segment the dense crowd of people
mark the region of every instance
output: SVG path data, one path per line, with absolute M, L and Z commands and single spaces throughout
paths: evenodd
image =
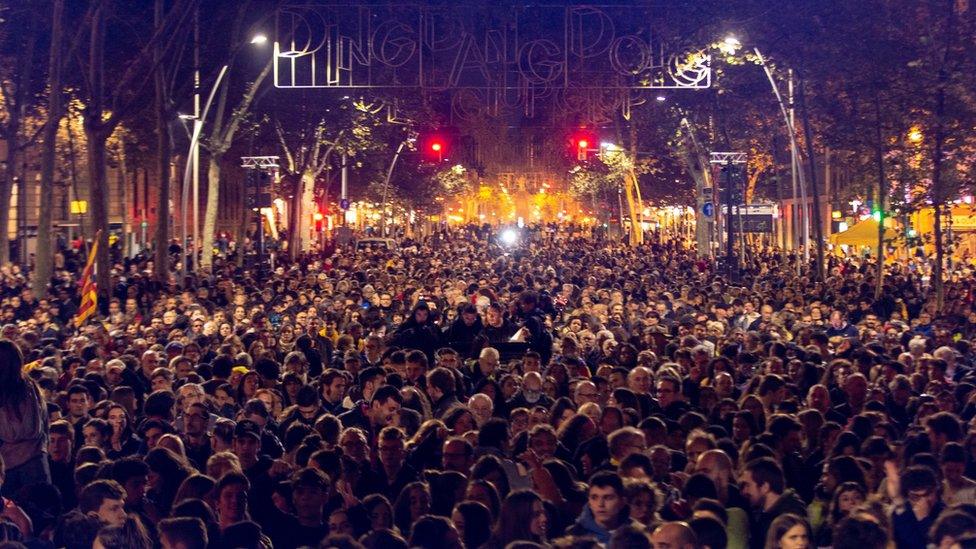
M 135 548 L 506 548 L 805 549 L 813 547 L 922 549 L 976 546 L 976 350 L 975 277 L 962 270 L 947 282 L 945 306 L 938 310 L 924 269 L 909 261 L 888 266 L 880 292 L 870 260 L 832 258 L 825 281 L 795 270 L 791 255 L 755 252 L 736 281 L 726 279 L 713 262 L 664 238 L 634 249 L 602 240 L 552 234 L 503 247 L 486 235 L 447 232 L 391 250 L 346 248 L 266 270 L 256 263 L 218 260 L 212 276 L 156 282 L 149 259 L 126 260 L 113 271 L 102 313 L 76 327 L 78 256 L 61 262 L 47 298 L 34 297 L 27 272 L 4 266 L 0 304 L 0 547 Z

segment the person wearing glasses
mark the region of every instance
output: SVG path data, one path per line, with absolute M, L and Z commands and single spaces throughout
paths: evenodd
M 930 467 L 915 465 L 907 468 L 902 472 L 898 480 L 901 504 L 896 506 L 892 515 L 892 524 L 893 540 L 897 549 L 908 549 L 923 548 L 927 546 L 927 535 L 935 521 L 946 507 L 942 497 L 941 488 L 935 473 Z

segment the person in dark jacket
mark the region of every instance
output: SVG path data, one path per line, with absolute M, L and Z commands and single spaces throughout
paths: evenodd
M 916 465 L 907 468 L 901 475 L 899 485 L 904 503 L 897 507 L 892 514 L 892 524 L 893 540 L 897 549 L 923 549 L 928 546 L 928 532 L 947 505 L 942 501 L 940 485 L 933 471 L 926 466 Z
M 531 349 L 539 353 L 543 363 L 548 363 L 552 355 L 553 338 L 547 329 L 543 312 L 539 307 L 539 296 L 535 292 L 527 291 L 520 294 L 517 304 L 519 318 L 521 322 L 521 327 L 527 330 L 529 334 L 528 341 Z
M 433 321 L 431 307 L 424 301 L 419 301 L 408 318 L 397 328 L 390 346 L 405 348 L 412 348 L 422 350 L 431 362 L 433 360 L 435 350 L 440 347 L 441 337 L 440 331 Z
M 458 318 L 444 331 L 443 340 L 446 345 L 454 349 L 459 353 L 466 357 L 471 356 L 476 340 L 483 330 L 484 326 L 475 306 L 469 303 L 464 305 L 460 308 Z
M 779 464 L 771 458 L 760 458 L 746 464 L 739 479 L 739 488 L 754 510 L 750 527 L 750 548 L 760 549 L 764 547 L 768 531 L 773 521 L 782 514 L 790 513 L 806 517 L 806 504 L 793 489 L 785 489 L 785 479 L 783 471 Z
M 433 416 L 436 419 L 443 419 L 446 414 L 452 409 L 461 405 L 456 395 L 456 378 L 447 368 L 441 367 L 437 367 L 426 374 L 426 391 L 431 400 Z
M 482 331 L 482 335 L 487 341 L 488 345 L 492 345 L 501 342 L 506 342 L 513 336 L 518 327 L 504 317 L 504 309 L 500 304 L 492 303 L 488 308 L 486 312 L 486 321 Z

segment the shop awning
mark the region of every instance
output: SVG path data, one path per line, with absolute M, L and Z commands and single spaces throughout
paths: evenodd
M 835 245 L 862 246 L 876 246 L 878 239 L 879 222 L 872 217 L 870 217 L 857 223 L 844 232 L 836 233 L 829 237 L 831 243 Z M 885 228 L 885 240 L 890 240 L 897 237 L 897 231 L 890 228 Z

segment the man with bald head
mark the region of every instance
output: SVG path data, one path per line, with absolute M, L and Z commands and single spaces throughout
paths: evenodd
M 639 395 L 643 395 L 650 394 L 653 384 L 653 374 L 651 370 L 644 366 L 638 366 L 629 372 L 627 379 L 627 386 L 630 390 Z
M 652 545 L 654 549 L 697 549 L 698 545 L 697 537 L 686 522 L 670 522 L 662 524 L 655 529 L 651 536 Z
M 524 375 L 521 389 L 506 404 L 507 410 L 513 410 L 516 408 L 525 408 L 530 409 L 536 406 L 541 406 L 547 408 L 553 405 L 553 400 L 543 392 L 543 379 L 539 372 L 530 372 Z
M 704 452 L 700 455 L 694 469 L 695 473 L 701 473 L 709 477 L 714 483 L 718 492 L 718 499 L 727 507 L 738 507 L 742 509 L 749 509 L 748 502 L 741 494 L 733 481 L 733 463 L 730 457 L 721 449 L 712 449 Z

